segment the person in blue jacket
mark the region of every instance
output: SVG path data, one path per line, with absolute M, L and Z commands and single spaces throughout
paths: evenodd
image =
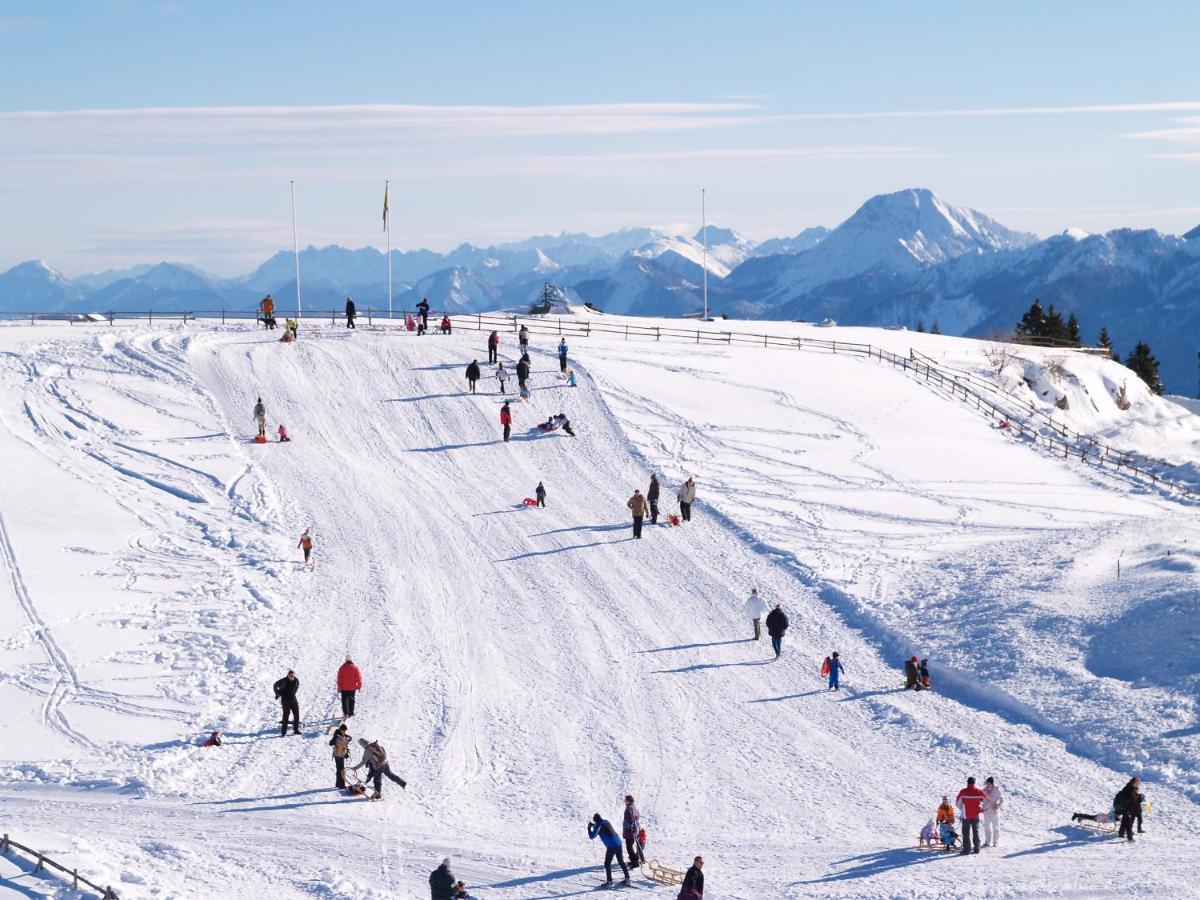
M 829 678 L 829 690 L 839 690 L 839 677 L 840 673 L 844 673 L 844 667 L 840 661 L 838 652 L 834 651 L 830 657 Z
M 604 864 L 607 878 L 605 885 L 609 886 L 613 885 L 611 866 L 613 859 L 617 860 L 624 875 L 623 884 L 630 885 L 630 875 L 624 859 L 621 838 L 610 823 L 597 812 L 592 818 L 592 822 L 588 826 L 588 839 L 595 839 L 598 835 L 606 849 Z
M 568 350 L 565 338 L 561 338 L 558 347 L 558 354 L 560 365 L 560 370 L 564 375 L 567 371 L 567 362 Z

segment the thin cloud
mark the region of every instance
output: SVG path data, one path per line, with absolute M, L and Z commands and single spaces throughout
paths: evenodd
M 1045 106 L 961 108 L 936 110 L 905 110 L 853 112 L 847 111 L 792 114 L 786 117 L 796 121 L 812 120 L 943 118 L 1066 115 L 1093 114 L 1116 114 L 1200 111 L 1200 101 L 1166 101 L 1137 103 Z
M 31 17 L 8 17 L 6 18 L 0 18 L 0 34 L 30 30 L 46 27 L 48 21 L 43 18 Z

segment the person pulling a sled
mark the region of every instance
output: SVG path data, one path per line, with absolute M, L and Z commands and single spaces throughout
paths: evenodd
M 1134 776 L 1121 790 L 1114 798 L 1113 809 L 1120 818 L 1118 837 L 1126 837 L 1129 842 L 1134 842 L 1133 825 L 1135 820 L 1141 819 L 1144 797 L 1140 792 L 1140 780 Z
M 607 878 L 604 886 L 611 887 L 613 883 L 611 866 L 614 859 L 618 862 L 624 875 L 623 884 L 630 885 L 630 877 L 622 850 L 621 840 L 610 823 L 597 812 L 592 818 L 592 822 L 588 824 L 588 839 L 595 839 L 598 835 L 605 848 L 605 859 L 604 864 Z
M 826 661 L 828 668 L 828 689 L 835 691 L 839 690 L 839 675 L 845 672 L 844 667 L 840 660 L 838 651 L 834 651 Z
M 354 772 L 366 765 L 366 781 L 373 782 L 374 792 L 370 799 L 377 800 L 382 798 L 381 788 L 383 775 L 387 777 L 402 788 L 406 788 L 406 782 L 391 771 L 386 752 L 382 745 L 378 741 L 368 742 L 365 738 L 361 738 L 357 741 L 363 749 L 363 756 L 359 763 L 351 768 Z

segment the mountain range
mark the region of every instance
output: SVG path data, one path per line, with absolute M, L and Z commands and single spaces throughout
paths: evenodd
M 710 312 L 734 318 L 833 319 L 842 324 L 905 326 L 937 322 L 942 332 L 982 337 L 1007 333 L 1035 298 L 1077 316 L 1086 341 L 1106 327 L 1121 351 L 1145 339 L 1161 361 L 1163 377 L 1170 390 L 1192 393 L 1200 309 L 1200 227 L 1180 237 L 1149 230 L 1120 229 L 1097 235 L 1071 229 L 1047 239 L 1009 229 L 981 212 L 948 204 L 928 189 L 910 189 L 871 198 L 837 228 L 812 227 L 792 236 L 756 242 L 731 229 L 710 226 L 690 236 L 652 228 L 630 228 L 597 237 L 581 234 L 546 235 L 487 248 L 463 244 L 446 253 L 424 250 L 392 251 L 394 306 L 408 308 L 425 296 L 438 311 L 471 312 L 530 305 L 540 296 L 543 283 L 554 283 L 573 301 L 587 302 L 610 313 L 664 316 L 694 315 L 701 311 L 706 270 Z M 23 262 L 0 275 L 0 311 L 212 310 L 253 306 L 268 291 L 285 307 L 295 295 L 295 258 L 283 250 L 243 277 L 221 280 L 187 265 L 167 262 L 68 278 L 41 262 Z M 337 309 L 351 295 L 360 308 L 386 306 L 386 259 L 376 248 L 309 247 L 300 252 L 301 284 L 305 308 Z

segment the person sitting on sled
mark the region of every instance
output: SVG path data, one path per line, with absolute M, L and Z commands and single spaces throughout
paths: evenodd
M 278 438 L 279 442 L 290 442 L 290 438 L 284 425 L 280 424 L 278 428 Z
M 947 796 L 943 796 L 942 801 L 936 812 L 936 821 L 938 825 L 939 835 L 946 849 L 952 849 L 958 840 L 959 836 L 953 827 L 955 820 L 955 810 Z
M 941 842 L 934 819 L 931 818 L 921 830 L 919 836 L 919 847 L 923 848 L 927 847 L 932 848 Z

